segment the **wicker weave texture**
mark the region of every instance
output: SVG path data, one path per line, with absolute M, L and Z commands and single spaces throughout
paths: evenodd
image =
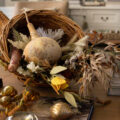
M 27 11 L 27 14 L 31 23 L 36 27 L 34 28 L 40 27 L 44 27 L 42 28 L 47 29 L 49 28 L 54 30 L 55 29 L 63 29 L 65 33 L 65 34 L 62 39 L 62 44 L 63 46 L 72 38 L 74 34 L 77 34 L 79 38 L 81 38 L 85 35 L 84 34 L 81 29 L 77 24 L 67 17 L 62 14 L 58 13 L 54 11 L 48 10 L 29 10 L 31 11 Z M 8 65 L 10 60 L 9 49 L 9 45 L 7 39 L 10 38 L 11 35 L 9 34 L 12 32 L 10 32 L 13 27 L 18 31 L 24 34 L 27 34 L 28 36 L 29 30 L 28 32 L 27 24 L 24 13 L 22 13 L 14 17 L 10 20 L 1 12 L 0 13 L 0 32 L 2 37 L 1 38 L 1 43 L 0 50 L 2 54 L 2 60 L 4 60 Z M 19 77 L 21 77 L 20 75 Z

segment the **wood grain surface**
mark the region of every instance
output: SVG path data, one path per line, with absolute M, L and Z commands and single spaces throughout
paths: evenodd
M 111 103 L 108 105 L 104 106 L 96 105 L 95 108 L 92 118 L 92 120 L 120 120 L 120 97 L 116 96 L 107 96 L 104 90 L 101 86 L 102 85 L 98 85 L 94 91 L 93 94 L 97 96 L 103 100 L 107 100 L 107 99 L 111 100 Z
M 110 97 L 110 96 L 108 97 L 101 86 L 102 85 L 97 85 L 93 91 L 94 96 L 98 96 L 100 98 L 104 100 L 109 99 L 111 100 L 111 104 L 105 106 L 97 105 L 95 107 L 94 114 L 93 112 L 92 120 L 120 120 L 120 97 Z M 10 72 L 4 70 L 4 68 L 0 67 L 0 77 L 3 78 L 4 85 L 11 85 L 15 87 L 19 92 L 22 92 L 23 88 L 22 86 L 24 84 L 18 80 L 17 79 L 12 73 L 8 73 Z M 49 93 L 45 91 L 41 93 L 42 95 L 49 94 L 50 94 L 50 92 L 49 90 L 46 91 L 49 91 Z

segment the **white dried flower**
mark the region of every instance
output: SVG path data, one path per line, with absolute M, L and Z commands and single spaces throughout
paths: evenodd
M 27 66 L 28 69 L 33 73 L 38 73 L 38 71 L 43 71 L 42 68 L 39 68 L 41 67 L 37 65 L 37 67 L 34 62 L 30 62 Z
M 29 70 L 25 70 L 21 67 L 23 66 L 19 66 L 17 70 L 18 73 L 24 76 L 27 76 L 32 77 L 32 75 L 30 71 Z
M 77 52 L 82 53 L 84 48 L 87 47 L 87 43 L 89 36 L 86 36 L 82 38 L 73 44 L 75 44 L 75 52 Z
M 88 44 L 87 40 L 88 41 L 89 36 L 86 36 L 82 38 L 81 39 L 74 43 L 74 46 L 73 55 L 70 57 L 69 62 L 71 64 L 71 68 L 75 68 L 74 69 L 76 68 L 75 64 L 77 59 L 82 55 L 83 51 L 88 45 L 87 42 Z M 65 62 L 66 64 L 66 61 Z M 68 64 L 68 61 L 67 62 Z
M 61 29 L 57 29 L 53 31 L 52 29 L 44 30 L 44 29 L 39 27 L 37 30 L 38 33 L 40 37 L 48 37 L 53 39 L 57 41 L 57 40 L 61 39 L 64 34 L 64 31 Z
M 30 62 L 27 66 L 27 67 L 31 72 L 35 72 L 36 71 L 35 68 L 36 67 L 34 63 L 35 62 Z

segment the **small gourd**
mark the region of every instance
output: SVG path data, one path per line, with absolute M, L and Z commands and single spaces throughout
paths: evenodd
M 53 64 L 58 61 L 58 60 L 61 56 L 62 52 L 60 45 L 54 40 L 50 38 L 46 37 L 40 37 L 34 27 L 32 23 L 29 22 L 28 17 L 26 13 L 25 11 L 25 13 L 27 22 L 27 26 L 29 30 L 31 38 L 31 40 L 26 46 L 23 52 L 24 57 L 25 55 L 25 60 L 29 62 L 34 62 L 35 64 L 39 64 L 42 62 L 40 61 L 46 60 L 50 63 Z
M 9 96 L 4 96 L 0 98 L 0 105 L 4 106 L 5 107 L 6 107 L 11 104 L 11 97 Z
M 59 102 L 55 104 L 50 108 L 50 113 L 52 118 L 55 120 L 66 120 L 73 116 L 74 114 L 73 110 L 71 109 L 69 105 L 63 102 Z
M 17 95 L 17 90 L 12 86 L 6 86 L 2 89 L 1 94 L 3 96 L 9 96 L 13 97 L 13 96 Z

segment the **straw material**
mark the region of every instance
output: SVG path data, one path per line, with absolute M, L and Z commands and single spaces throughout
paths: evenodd
M 62 43 L 63 47 L 66 43 L 70 42 L 69 41 L 73 36 L 73 35 L 77 34 L 79 38 L 81 38 L 85 35 L 84 34 L 79 26 L 70 19 L 67 17 L 63 15 L 53 11 L 47 10 L 29 10 L 31 11 L 27 11 L 27 14 L 31 23 L 35 26 L 35 28 L 39 27 L 43 27 L 45 29 L 49 29 L 49 28 L 54 30 L 55 29 L 60 29 L 60 28 L 64 30 L 65 34 L 62 39 Z M 9 46 L 7 40 L 7 39 L 11 37 L 10 31 L 13 27 L 18 31 L 24 34 L 26 34 L 28 35 L 27 22 L 26 24 L 25 14 L 23 13 L 20 14 L 12 18 L 9 22 L 7 20 L 6 23 L 8 25 L 5 25 L 4 30 L 2 29 L 3 32 L 2 33 L 1 41 L 2 46 L 0 46 L 0 50 L 3 56 L 3 59 L 8 65 L 10 60 L 9 53 Z M 3 20 L 5 16 L 0 11 L 0 17 L 4 16 L 3 17 Z M 17 76 L 21 79 L 26 79 L 21 76 Z M 18 74 L 16 73 L 15 73 L 16 75 Z
M 8 54 L 9 53 L 4 51 L 4 45 L 7 43 L 3 43 L 7 41 L 3 41 L 2 36 L 2 34 L 5 34 L 3 32 L 5 27 L 8 23 L 9 21 L 8 17 L 3 14 L 4 13 L 0 11 L 0 50 L 2 54 L 0 57 L 0 58 L 4 60 L 5 59 L 5 61 L 9 62 Z M 4 56 L 4 59 L 3 58 Z
M 4 13 L 0 11 L 0 35 L 1 35 L 3 30 L 5 26 L 8 22 L 9 21 L 8 17 L 7 17 L 3 14 Z

